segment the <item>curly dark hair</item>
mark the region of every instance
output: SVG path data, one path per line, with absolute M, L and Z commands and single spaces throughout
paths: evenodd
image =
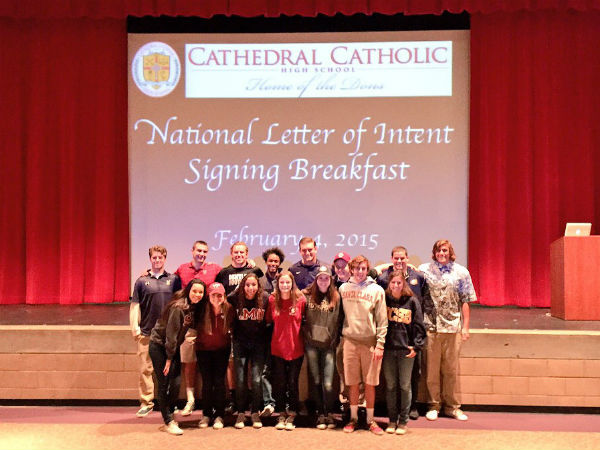
M 279 258 L 280 259 L 280 263 L 284 263 L 283 262 L 285 258 L 285 255 L 282 250 L 278 247 L 273 247 L 266 250 L 262 253 L 262 257 L 265 262 L 267 262 L 268 257 L 272 254 L 276 254 Z

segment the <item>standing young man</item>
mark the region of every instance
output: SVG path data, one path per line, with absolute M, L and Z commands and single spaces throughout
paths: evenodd
M 392 249 L 391 254 L 392 264 L 378 276 L 377 282 L 384 290 L 388 288 L 390 274 L 395 271 L 401 271 L 404 275 L 405 280 L 419 302 L 421 307 L 421 311 L 425 311 L 424 299 L 427 298 L 430 304 L 429 289 L 427 283 L 423 274 L 409 265 L 409 256 L 406 248 L 402 246 L 397 246 Z M 414 359 L 414 363 L 411 378 L 411 393 L 412 393 L 409 417 L 413 420 L 417 420 L 419 416 L 417 408 L 418 387 L 421 374 L 422 351 L 418 351 Z M 430 309 L 429 304 L 427 309 Z
M 386 333 L 388 324 L 384 290 L 368 275 L 370 264 L 366 257 L 359 255 L 351 260 L 349 264 L 352 276 L 348 282 L 343 284 L 339 289 L 344 315 L 342 334 L 344 340 L 343 349 L 344 373 L 345 382 L 348 386 L 350 402 L 350 420 L 344 428 L 344 432 L 349 433 L 354 432 L 358 419 L 359 382 L 363 379 L 365 385 L 365 394 L 368 429 L 376 435 L 382 435 L 383 431 L 374 420 L 375 389 L 379 382 Z
M 346 252 L 343 251 L 338 253 L 334 256 L 332 271 L 334 275 L 334 281 L 337 288 L 341 287 L 341 285 L 349 280 L 351 275 L 348 265 L 351 259 L 350 255 Z
M 301 255 L 301 260 L 292 265 L 289 269 L 293 275 L 298 289 L 303 290 L 313 282 L 318 272 L 320 266 L 326 265 L 317 259 L 317 248 L 316 243 L 312 237 L 303 237 L 299 243 L 299 251 Z
M 467 269 L 455 262 L 456 258 L 452 244 L 446 239 L 436 241 L 432 250 L 433 262 L 422 264 L 419 268 L 425 275 L 433 307 L 425 310 L 424 321 L 427 329 L 426 358 L 426 375 L 429 409 L 426 415 L 427 420 L 436 420 L 442 407 L 447 415 L 462 421 L 468 420 L 467 416 L 461 409 L 458 393 L 458 385 L 459 359 L 461 343 L 469 338 L 470 307 L 469 303 L 477 300 L 471 277 Z
M 136 280 L 130 305 L 129 315 L 131 332 L 137 343 L 137 354 L 140 361 L 140 375 L 139 384 L 140 408 L 135 415 L 141 418 L 147 415 L 152 411 L 154 404 L 154 384 L 152 376 L 153 368 L 149 353 L 150 334 L 164 307 L 169 301 L 175 291 L 181 289 L 181 281 L 177 275 L 166 272 L 164 268 L 168 251 L 162 246 L 155 245 L 149 249 L 151 268 L 146 275 L 140 277 Z
M 252 272 L 256 273 L 259 278 L 263 276 L 264 274 L 261 269 L 248 263 L 248 247 L 244 242 L 238 241 L 231 246 L 230 251 L 232 262 L 230 265 L 222 269 L 217 275 L 215 281 L 220 283 L 224 286 L 227 295 L 234 291 L 247 273 Z
M 198 240 L 194 244 L 191 250 L 192 256 L 191 261 L 180 265 L 175 273 L 180 277 L 183 288 L 193 279 L 200 279 L 208 286 L 213 283 L 221 268 L 218 264 L 207 262 L 207 258 L 209 250 L 208 244 L 204 241 Z M 194 394 L 196 378 L 196 353 L 194 349 L 195 338 L 197 334 L 193 327 L 188 330 L 184 341 L 180 347 L 180 353 L 186 389 L 186 404 L 181 413 L 184 417 L 191 414 L 195 406 L 195 394 Z
M 272 247 L 263 252 L 262 256 L 267 268 L 265 275 L 260 279 L 260 283 L 264 291 L 270 294 L 273 292 L 274 288 L 275 279 L 281 271 L 281 265 L 285 258 L 283 251 L 278 247 Z

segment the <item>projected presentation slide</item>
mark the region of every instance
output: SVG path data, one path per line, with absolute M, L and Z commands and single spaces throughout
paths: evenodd
M 430 259 L 433 242 L 441 237 L 452 240 L 460 262 L 466 263 L 468 180 L 469 31 L 254 34 L 129 34 L 129 162 L 132 281 L 148 266 L 147 248 L 156 243 L 168 248 L 167 269 L 173 271 L 180 264 L 191 259 L 190 249 L 196 239 L 209 242 L 209 261 L 227 266 L 230 247 L 236 241 L 247 242 L 250 257 L 263 267 L 261 252 L 278 245 L 286 254 L 285 266 L 300 259 L 297 242 L 305 235 L 317 240 L 319 259 L 330 264 L 338 251 L 365 255 L 374 263 L 389 261 L 392 247 L 405 244 L 414 264 Z

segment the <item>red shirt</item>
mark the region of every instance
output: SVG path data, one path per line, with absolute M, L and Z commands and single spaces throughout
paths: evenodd
M 230 346 L 231 339 L 229 334 L 224 332 L 225 316 L 221 314 L 215 315 L 209 304 L 207 307 L 212 310 L 206 312 L 210 315 L 212 332 L 208 335 L 207 331 L 202 328 L 198 330 L 198 334 L 196 338 L 196 350 L 205 351 L 210 351 L 219 350 Z M 229 310 L 231 314 L 233 310 Z
M 179 266 L 175 273 L 180 277 L 183 289 L 192 279 L 197 278 L 204 282 L 207 286 L 215 281 L 216 276 L 222 268 L 219 265 L 214 263 L 206 263 L 198 270 L 196 270 L 190 261 Z
M 306 304 L 306 300 L 303 296 L 297 299 L 296 306 L 293 311 L 291 298 L 282 300 L 282 307 L 279 313 L 276 312 L 275 305 L 275 298 L 272 294 L 269 298 L 269 306 L 267 316 L 267 320 L 273 323 L 273 332 L 271 344 L 271 354 L 289 361 L 299 358 L 304 355 L 304 344 L 301 332 L 302 318 L 304 314 Z

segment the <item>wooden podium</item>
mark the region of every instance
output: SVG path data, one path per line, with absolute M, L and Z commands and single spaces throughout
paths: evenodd
M 600 320 L 600 236 L 587 236 L 585 237 L 562 237 L 552 243 L 550 247 L 551 267 L 551 315 L 566 320 Z

